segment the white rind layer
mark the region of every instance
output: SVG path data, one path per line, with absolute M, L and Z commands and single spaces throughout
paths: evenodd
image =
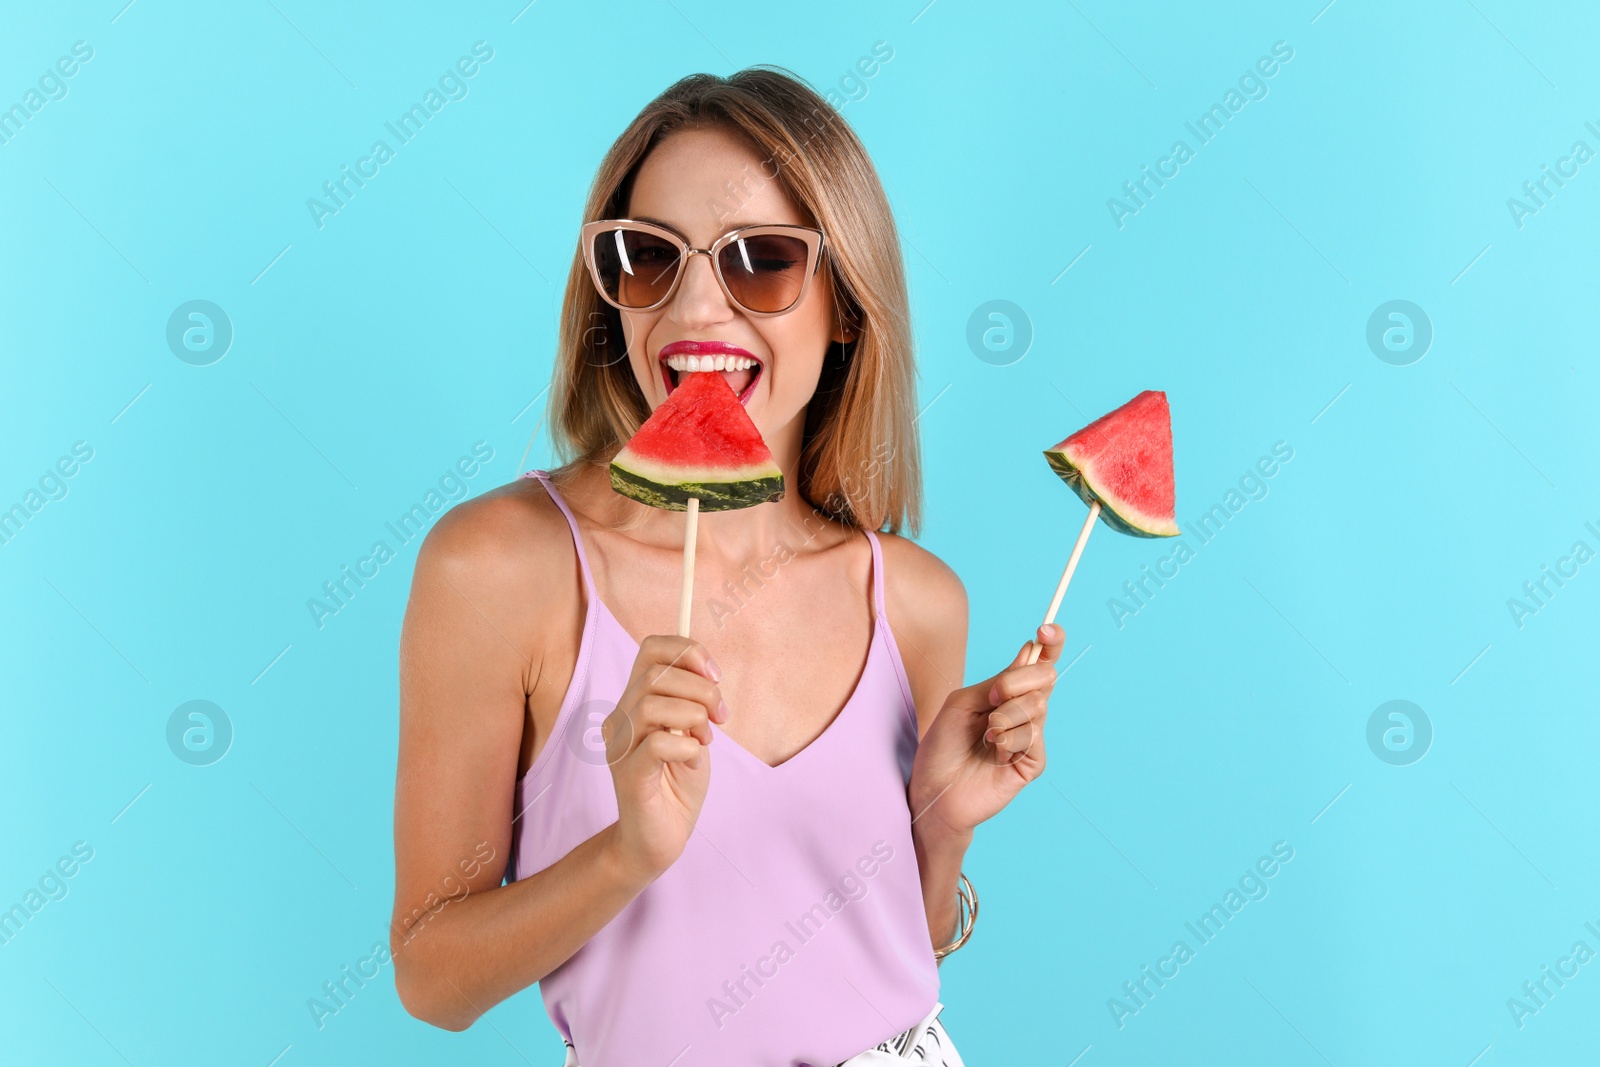
M 1182 532 L 1174 519 L 1152 515 L 1124 500 L 1113 502 L 1109 495 L 1063 451 L 1047 450 L 1045 455 L 1053 470 L 1087 503 L 1098 501 L 1102 506 L 1101 517 L 1109 526 L 1125 534 L 1144 537 L 1176 537 Z

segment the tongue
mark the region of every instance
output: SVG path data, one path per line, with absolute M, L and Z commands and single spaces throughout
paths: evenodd
M 755 372 L 753 368 L 736 370 L 726 370 L 718 372 L 723 376 L 736 396 L 740 395 L 752 380 Z

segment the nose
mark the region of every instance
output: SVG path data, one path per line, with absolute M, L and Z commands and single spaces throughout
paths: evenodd
M 683 277 L 668 309 L 669 317 L 682 326 L 689 329 L 701 328 L 728 322 L 736 312 L 716 279 L 710 254 L 698 251 L 689 253 Z

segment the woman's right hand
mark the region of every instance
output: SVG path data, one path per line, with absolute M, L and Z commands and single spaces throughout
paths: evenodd
M 728 715 L 717 684 L 722 674 L 701 643 L 682 637 L 653 634 L 642 642 L 627 685 L 617 707 L 601 724 L 618 805 L 616 840 L 620 857 L 629 869 L 650 880 L 666 870 L 681 854 L 698 817 L 709 785 L 709 753 L 702 750 L 711 743 L 710 721 L 725 723 Z

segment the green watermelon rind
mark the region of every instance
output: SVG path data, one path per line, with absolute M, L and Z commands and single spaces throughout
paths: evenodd
M 667 510 L 686 511 L 690 497 L 698 498 L 700 512 L 738 510 L 781 498 L 785 490 L 782 474 L 728 482 L 710 481 L 685 481 L 666 483 L 651 480 L 614 462 L 610 467 L 611 483 L 615 491 L 650 507 Z
M 1154 538 L 1178 536 L 1181 532 L 1174 520 L 1149 515 L 1125 503 L 1119 504 L 1094 484 L 1091 478 L 1062 452 L 1047 450 L 1043 454 L 1054 471 L 1087 505 L 1098 501 L 1101 505 L 1101 518 L 1116 531 L 1133 536 Z

